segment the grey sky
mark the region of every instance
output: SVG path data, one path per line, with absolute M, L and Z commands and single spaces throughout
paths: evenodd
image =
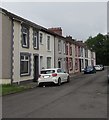
M 55 3 L 51 2 L 40 2 L 42 3 L 36 2 L 2 2 L 2 7 L 13 13 L 14 13 L 20 16 L 36 23 L 47 28 L 52 27 L 62 27 L 64 36 L 69 35 L 76 39 L 80 39 L 84 40 L 88 38 L 90 36 L 94 36 L 99 33 L 101 33 L 106 34 L 107 28 L 107 3 L 105 2 L 59 2 Z

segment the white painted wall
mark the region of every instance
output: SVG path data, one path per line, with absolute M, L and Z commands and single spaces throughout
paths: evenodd
M 61 59 L 61 67 L 65 72 L 66 70 L 66 60 L 65 62 L 66 56 L 64 52 L 64 40 L 62 38 L 56 37 L 55 38 L 55 44 L 54 42 L 55 50 L 55 62 L 54 60 L 55 64 L 55 67 L 58 68 L 58 59 Z M 58 47 L 58 43 L 60 39 L 61 43 L 61 52 L 59 54 Z
M 47 57 L 51 57 L 51 66 L 53 69 L 54 65 L 54 36 L 44 32 L 40 31 L 39 30 L 39 34 L 42 33 L 43 35 L 43 41 L 42 39 L 43 43 L 42 41 L 43 44 L 40 44 L 40 39 L 39 42 L 39 52 L 38 50 L 39 56 L 39 60 L 41 55 L 42 57 L 43 55 L 43 58 L 42 65 L 40 65 L 40 59 L 39 62 L 39 66 L 41 66 L 43 66 L 46 70 L 47 66 Z M 47 50 L 47 36 L 50 36 L 50 44 L 51 48 L 50 46 L 50 51 Z M 39 71 L 40 70 L 42 69 L 39 67 Z
M 39 41 L 39 50 L 35 50 L 33 47 L 33 29 L 34 28 L 30 27 L 29 32 L 29 39 L 30 37 L 29 44 L 29 49 L 25 48 L 22 48 L 21 41 L 21 26 L 20 22 L 16 22 L 15 20 L 14 25 L 14 49 L 13 54 L 14 56 L 13 61 L 14 59 L 13 66 L 14 66 L 13 71 L 14 75 L 13 73 L 13 79 L 14 81 L 12 82 L 18 82 L 28 80 L 32 80 L 34 77 L 34 70 L 33 72 L 34 67 L 33 65 L 34 63 L 33 58 L 34 60 L 33 55 L 34 54 L 36 53 L 39 54 L 39 72 L 40 70 L 40 56 L 43 56 L 43 61 L 42 61 L 44 66 L 42 67 L 46 68 L 47 66 L 47 57 L 51 57 L 51 67 L 54 67 L 54 36 L 47 34 L 48 33 L 42 32 L 43 34 L 43 44 L 41 45 Z M 20 53 L 22 52 L 26 52 L 31 54 L 31 72 L 30 76 L 22 76 L 21 78 L 20 73 Z M 47 37 L 48 35 L 50 36 L 51 50 L 52 51 L 47 51 Z M 42 31 L 38 32 L 41 33 L 41 32 Z
M 91 65 L 91 52 L 92 51 L 88 50 L 88 65 Z
M 96 54 L 97 53 L 93 52 L 93 57 L 94 65 L 96 65 Z
M 34 75 L 33 77 L 33 54 L 38 52 L 36 51 L 38 50 L 34 50 L 33 47 L 33 31 L 31 27 L 30 26 L 29 33 L 29 39 L 30 37 L 29 44 L 29 49 L 23 48 L 22 49 L 21 40 L 21 26 L 20 22 L 16 22 L 15 20 L 14 25 L 14 50 L 13 52 L 14 56 L 13 60 L 14 58 L 13 67 L 14 65 L 13 74 L 14 72 L 13 76 L 13 80 L 15 80 L 12 82 L 18 82 L 22 81 L 29 80 L 33 79 Z M 30 70 L 31 68 L 31 72 L 30 76 L 22 76 L 21 78 L 20 73 L 20 53 L 22 52 L 26 52 L 31 54 L 31 61 L 30 65 L 31 63 L 31 67 Z

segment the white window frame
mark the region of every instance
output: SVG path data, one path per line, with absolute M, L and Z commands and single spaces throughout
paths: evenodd
M 70 58 L 69 61 L 70 70 L 73 70 L 73 58 Z
M 28 45 L 27 34 L 27 33 L 23 31 L 23 36 L 25 33 L 26 37 L 26 42 L 25 40 L 26 45 L 22 44 L 23 47 L 28 47 L 27 43 Z M 26 29 L 26 28 L 25 27 L 25 29 Z M 23 40 L 24 40 L 24 39 L 23 38 Z
M 61 53 L 62 51 L 61 44 L 61 40 L 58 40 L 58 52 Z
M 51 45 L 50 36 L 47 36 L 47 51 L 51 51 Z
M 81 47 L 81 57 L 83 57 L 83 47 Z
M 51 65 L 52 58 L 51 57 L 47 57 L 47 68 L 51 68 L 51 67 L 52 63 Z M 48 58 L 51 58 L 49 59 L 50 61 L 50 67 L 48 67 Z
M 33 36 L 35 40 L 35 44 L 34 42 L 35 46 L 33 47 L 37 49 L 38 47 L 38 41 L 37 36 L 39 35 L 35 35 Z
M 39 35 L 39 39 L 41 40 L 39 40 L 41 45 L 43 45 L 43 33 L 40 33 Z M 41 38 L 41 36 L 42 36 L 42 37 Z
M 24 61 L 28 62 L 28 73 L 19 73 L 22 75 L 29 75 L 30 69 L 30 62 L 29 64 L 30 60 L 29 62 L 29 56 L 25 55 L 20 55 L 23 56 L 23 60 L 22 57 L 20 61 L 22 62 L 26 62 Z M 28 59 L 25 58 L 28 57 Z
M 71 57 L 72 55 L 72 46 L 73 45 L 69 44 L 69 49 L 70 53 L 69 53 Z
M 63 45 L 64 49 L 64 55 L 66 52 L 66 46 L 65 41 Z

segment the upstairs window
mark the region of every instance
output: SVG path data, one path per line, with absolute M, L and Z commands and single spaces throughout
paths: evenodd
M 83 57 L 83 48 L 81 47 L 80 53 L 81 51 L 81 57 Z
M 68 44 L 66 44 L 66 55 L 68 55 Z
M 72 45 L 70 45 L 70 51 L 69 49 L 70 53 L 70 57 L 72 54 Z
M 58 52 L 61 53 L 61 40 L 58 40 Z
M 34 30 L 33 33 L 33 45 L 34 49 L 38 49 L 39 48 L 38 41 L 38 32 Z
M 27 48 L 29 48 L 29 29 L 27 27 L 23 26 L 22 27 L 22 47 Z
M 75 55 L 77 58 L 78 54 L 78 48 L 79 47 L 75 46 Z
M 72 58 L 69 58 L 69 63 L 70 71 L 73 70 L 73 62 Z
M 88 58 L 88 51 L 89 50 L 85 49 L 85 57 Z
M 65 41 L 63 46 L 64 48 L 63 47 L 64 50 L 64 55 L 66 52 L 66 46 Z
M 78 47 L 78 56 L 81 57 L 81 49 L 82 48 Z
M 47 36 L 47 50 L 50 51 L 50 36 Z
M 43 35 L 44 34 L 40 33 L 40 44 L 43 44 Z
M 51 68 L 51 57 L 47 57 L 47 68 Z

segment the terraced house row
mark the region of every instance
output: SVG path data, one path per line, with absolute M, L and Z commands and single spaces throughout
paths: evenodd
M 0 74 L 1 72 L 0 78 L 2 81 L 2 83 L 10 83 L 15 82 L 19 83 L 22 81 L 32 80 L 36 81 L 40 73 L 40 70 L 46 68 L 52 68 L 56 67 L 61 68 L 65 71 L 70 72 L 68 73 L 73 74 L 77 72 L 81 72 L 84 67 L 88 65 L 95 65 L 96 62 L 95 53 L 88 49 L 86 45 L 81 41 L 77 41 L 70 36 L 68 36 L 64 37 L 62 34 L 62 30 L 59 26 L 59 28 L 50 28 L 48 29 L 38 25 L 37 24 L 18 16 L 3 9 L 0 9 L 0 26 L 2 26 L 2 30 L 0 30 L 0 40 L 1 38 L 0 55 L 0 65 L 1 69 Z

